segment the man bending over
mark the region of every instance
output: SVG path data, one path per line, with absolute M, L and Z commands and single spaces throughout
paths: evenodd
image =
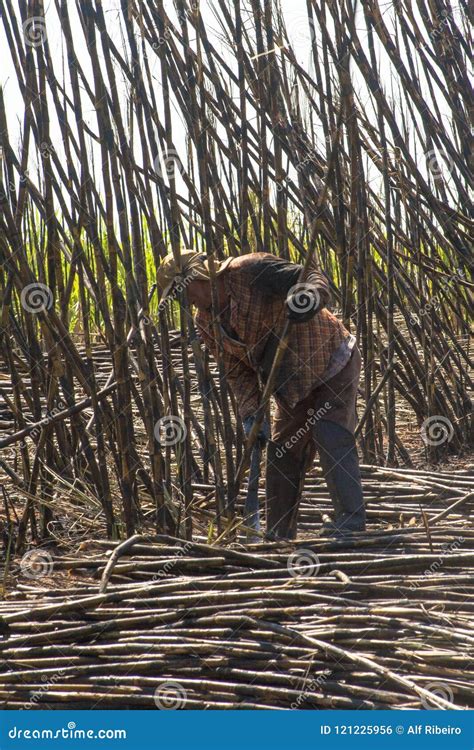
M 317 448 L 334 509 L 334 520 L 323 525 L 322 533 L 338 535 L 342 533 L 365 530 L 365 513 L 354 433 L 356 416 L 355 407 L 361 360 L 354 338 L 326 307 L 330 296 L 327 278 L 313 265 L 303 285 L 298 283 L 301 266 L 265 253 L 253 253 L 216 263 L 216 287 L 223 348 L 224 365 L 228 382 L 234 392 L 246 434 L 251 430 L 260 401 L 262 387 L 269 375 L 285 317 L 292 321 L 289 343 L 277 375 L 273 395 L 276 401 L 276 410 L 267 449 L 266 488 L 267 537 L 271 539 L 292 539 L 296 537 L 298 508 L 306 472 L 312 464 Z M 210 279 L 206 255 L 191 251 L 181 253 L 181 273 L 171 255 L 166 256 L 156 273 L 162 300 L 174 292 L 179 284 L 185 287 L 189 304 L 197 308 L 196 325 L 206 346 L 215 357 L 217 349 L 212 319 Z M 258 438 L 264 443 L 268 438 L 268 426 L 265 422 Z

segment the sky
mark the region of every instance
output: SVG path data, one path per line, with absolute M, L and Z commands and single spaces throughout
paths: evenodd
M 3 87 L 5 100 L 8 106 L 7 117 L 11 143 L 18 148 L 21 141 L 21 130 L 24 113 L 23 99 L 18 88 L 12 60 L 9 53 L 2 22 L 0 20 L 0 50 L 2 50 L 2 63 L 0 71 L 0 83 Z M 312 73 L 312 66 L 310 46 L 311 42 L 306 10 L 306 0 L 280 0 L 288 34 L 298 61 L 308 72 Z M 61 81 L 63 42 L 60 27 L 53 0 L 44 0 L 48 42 L 56 73 Z M 123 48 L 122 39 L 123 30 L 118 20 L 122 15 L 119 10 L 120 5 L 118 0 L 102 0 L 103 7 L 109 32 L 119 48 Z M 201 0 L 201 11 L 207 28 L 214 43 L 219 47 L 219 24 L 213 13 L 213 0 Z M 86 45 L 79 22 L 76 15 L 76 23 L 73 33 L 76 51 L 88 78 L 92 77 Z M 181 113 L 175 108 L 173 128 L 173 138 L 179 152 L 184 149 L 185 131 Z M 361 92 L 363 105 L 370 109 L 370 101 L 365 84 L 360 77 L 356 66 L 352 65 L 352 69 L 355 89 Z M 84 115 L 86 121 L 96 133 L 97 125 L 94 108 L 88 97 L 84 95 L 83 100 L 85 104 Z M 57 152 L 61 154 L 61 138 L 58 124 L 53 116 L 51 124 L 51 139 Z M 365 28 L 359 8 L 356 17 L 356 25 L 362 45 L 365 46 Z M 382 63 L 381 70 L 386 76 L 385 81 L 388 89 L 390 85 L 389 67 L 383 59 L 384 52 L 378 49 Z M 159 61 L 157 56 L 150 55 L 152 73 L 156 73 L 157 86 L 159 86 Z M 390 28 L 390 14 L 393 9 L 392 2 L 382 5 L 385 9 L 384 19 Z M 164 0 L 165 8 L 172 18 L 176 17 L 173 0 Z M 75 3 L 71 0 L 68 5 L 72 20 L 75 16 Z M 222 47 L 227 61 L 231 61 L 228 48 Z M 35 35 L 34 27 L 24 32 Z M 30 172 L 34 171 L 35 163 L 30 165 Z M 245 24 L 246 15 L 244 11 L 243 18 Z M 67 71 L 65 71 L 67 84 L 68 85 Z M 126 103 L 126 95 L 122 99 Z M 228 0 L 230 6 L 234 5 Z
M 19 89 L 11 55 L 8 50 L 8 46 L 2 22 L 0 20 L 0 48 L 3 52 L 0 70 L 0 81 L 7 106 L 7 118 L 10 141 L 19 154 L 24 114 L 24 102 Z M 286 20 L 288 33 L 292 41 L 297 59 L 306 69 L 310 69 L 310 37 L 306 12 L 306 0 L 282 0 L 282 8 Z M 56 74 L 61 82 L 62 77 L 64 44 L 60 29 L 60 25 L 53 0 L 44 0 L 47 39 Z M 76 22 L 73 32 L 75 49 L 88 80 L 92 80 L 92 72 L 87 53 L 87 47 L 75 8 L 75 2 L 69 1 L 68 5 L 71 21 L 75 18 Z M 119 49 L 123 49 L 122 36 L 123 30 L 119 21 L 122 17 L 119 0 L 102 0 L 108 30 Z M 201 0 L 200 7 L 208 33 L 218 49 L 229 59 L 229 50 L 220 40 L 222 32 L 214 13 L 212 0 Z M 173 138 L 177 151 L 184 156 L 185 150 L 185 130 L 183 118 L 177 107 L 175 107 L 173 121 Z M 63 156 L 61 132 L 56 117 L 52 116 L 50 126 L 51 140 L 58 155 Z M 97 122 L 93 105 L 85 94 L 83 98 L 84 110 L 84 119 L 94 132 L 97 132 Z M 37 41 L 39 34 L 43 33 L 43 28 L 25 24 L 25 38 L 33 42 Z M 156 74 L 157 87 L 159 84 L 159 60 L 157 55 L 151 54 L 149 58 L 152 75 Z M 32 180 L 41 155 L 32 148 L 29 169 Z M 173 0 L 164 0 L 164 7 L 172 19 L 177 21 Z M 69 84 L 66 70 L 66 89 Z M 97 153 L 97 146 L 92 145 L 92 149 Z M 243 12 L 244 23 L 247 16 Z M 134 24 L 137 34 L 139 28 Z M 54 109 L 51 101 L 51 113 Z
M 288 32 L 293 42 L 295 52 L 300 63 L 307 67 L 310 59 L 310 40 L 306 12 L 306 0 L 282 0 L 283 11 L 286 19 Z M 3 26 L 0 21 L 0 50 L 2 50 L 2 63 L 0 71 L 0 84 L 3 88 L 8 107 L 8 123 L 13 123 L 15 119 L 23 116 L 23 101 L 17 83 L 12 58 L 8 51 L 8 45 Z M 53 0 L 44 0 L 47 35 L 52 58 L 59 67 L 63 46 L 59 22 Z M 109 33 L 121 48 L 121 30 L 117 19 L 121 17 L 119 0 L 102 0 Z M 79 57 L 87 72 L 91 72 L 87 67 L 87 47 L 78 19 L 77 28 L 73 30 L 75 47 Z M 201 0 L 201 11 L 207 27 L 217 30 L 213 41 L 217 41 L 220 30 L 212 9 L 212 3 L 207 0 Z M 173 0 L 164 0 L 164 7 L 172 18 L 176 18 Z M 69 1 L 69 8 L 72 19 L 75 15 L 75 2 Z M 157 58 L 154 65 L 158 66 Z

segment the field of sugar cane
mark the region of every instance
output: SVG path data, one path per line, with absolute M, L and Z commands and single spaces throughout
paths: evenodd
M 466 64 L 471 41 L 467 4 L 324 0 L 173 0 L 56 0 L 45 10 L 42 0 L 0 0 L 0 42 L 10 73 L 0 78 L 0 525 L 1 533 L 0 706 L 4 708 L 401 708 L 472 708 L 473 649 L 474 473 L 472 454 L 472 158 L 469 112 L 473 97 Z M 368 520 L 368 531 L 340 541 L 317 537 L 322 517 L 330 511 L 329 497 L 317 463 L 306 480 L 296 543 L 249 542 L 243 518 L 245 442 L 237 404 L 220 365 L 201 346 L 185 299 L 160 305 L 155 272 L 165 254 L 196 248 L 219 259 L 261 250 L 302 263 L 312 251 L 332 282 L 333 308 L 357 339 L 363 360 L 357 431 Z

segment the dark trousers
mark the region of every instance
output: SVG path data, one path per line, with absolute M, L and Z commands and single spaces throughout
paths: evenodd
M 272 428 L 272 440 L 281 445 L 288 443 L 287 450 L 292 453 L 295 457 L 303 454 L 308 444 L 312 444 L 313 456 L 315 450 L 313 428 L 317 421 L 321 419 L 335 422 L 353 434 L 356 426 L 356 400 L 361 368 L 361 358 L 359 350 L 355 347 L 348 363 L 340 372 L 326 383 L 317 387 L 304 399 L 295 405 L 292 409 L 278 401 Z
M 267 458 L 267 531 L 273 536 L 291 538 L 295 537 L 298 507 L 305 474 L 311 465 L 318 449 L 323 471 L 334 507 L 336 518 L 345 528 L 359 529 L 365 527 L 365 511 L 363 503 L 359 468 L 354 436 L 356 421 L 355 407 L 360 374 L 361 360 L 359 350 L 355 348 L 348 363 L 336 376 L 315 389 L 292 409 L 279 402 L 272 428 L 272 439 L 269 444 Z

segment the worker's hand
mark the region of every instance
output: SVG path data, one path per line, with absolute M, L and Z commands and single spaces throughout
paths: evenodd
M 260 446 L 263 447 L 265 446 L 270 436 L 270 429 L 268 421 L 266 417 L 265 418 L 261 425 L 260 430 L 257 437 L 257 441 Z M 243 426 L 245 435 L 248 439 L 248 437 L 256 419 L 255 415 L 250 415 L 243 420 Z
M 311 319 L 324 306 L 319 291 L 314 285 L 306 283 L 298 283 L 289 289 L 286 301 L 286 305 L 288 313 L 288 318 L 293 322 L 305 322 Z

